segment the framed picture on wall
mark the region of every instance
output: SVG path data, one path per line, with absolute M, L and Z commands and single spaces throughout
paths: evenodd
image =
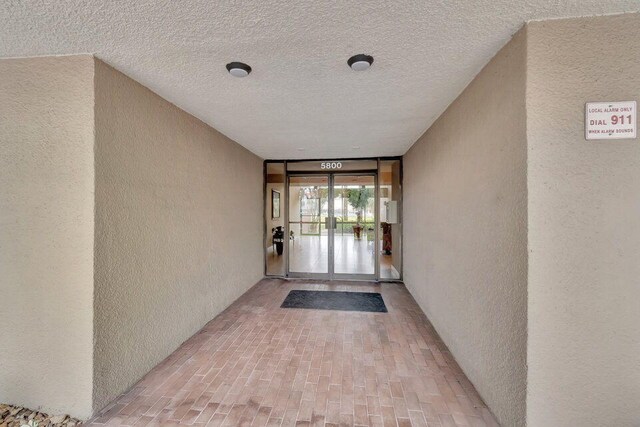
M 280 192 L 277 191 L 272 189 L 272 219 L 275 219 L 280 218 Z

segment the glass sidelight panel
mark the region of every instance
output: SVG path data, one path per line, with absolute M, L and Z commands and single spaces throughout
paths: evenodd
M 329 175 L 311 175 L 309 176 L 290 176 L 289 181 L 289 269 L 290 273 L 315 274 L 328 274 L 329 232 L 326 226 L 329 216 Z
M 286 241 L 285 236 L 285 170 L 284 163 L 265 163 L 265 220 L 266 224 L 265 245 L 265 253 L 266 275 L 273 275 L 284 276 L 286 272 L 285 263 L 284 246 Z
M 339 274 L 362 275 L 375 275 L 376 247 L 376 205 L 375 201 L 376 191 L 375 175 L 335 175 L 333 179 L 333 205 L 336 222 L 333 245 L 333 255 L 334 273 Z
M 400 160 L 386 160 L 380 162 L 379 176 L 380 186 L 380 231 L 379 251 L 380 257 L 380 279 L 401 279 L 402 269 L 402 214 L 401 210 L 402 204 L 401 165 Z

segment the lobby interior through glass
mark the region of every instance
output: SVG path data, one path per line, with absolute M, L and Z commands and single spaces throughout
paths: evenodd
M 332 280 L 402 280 L 402 166 L 401 157 L 368 159 L 271 161 L 264 162 L 265 275 L 296 278 L 312 278 Z

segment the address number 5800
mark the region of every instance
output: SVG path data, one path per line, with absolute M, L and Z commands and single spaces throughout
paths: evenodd
M 321 169 L 341 169 L 342 167 L 342 163 L 340 162 L 321 162 Z

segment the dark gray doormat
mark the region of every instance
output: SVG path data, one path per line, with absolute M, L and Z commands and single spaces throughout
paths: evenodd
M 370 312 L 388 312 L 380 293 L 351 292 L 339 291 L 321 291 L 291 290 L 281 306 L 281 308 L 292 308 L 315 309 Z

